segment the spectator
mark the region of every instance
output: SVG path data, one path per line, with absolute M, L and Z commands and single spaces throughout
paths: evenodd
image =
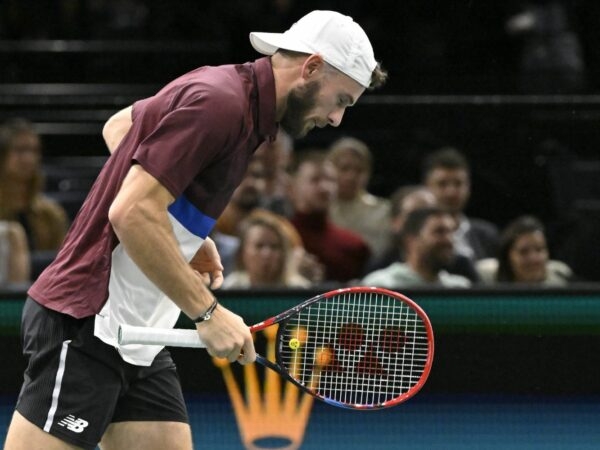
M 236 270 L 224 278 L 223 288 L 278 287 L 310 287 L 310 281 L 299 274 L 292 249 L 298 244 L 292 241 L 283 221 L 276 214 L 263 210 L 250 214 L 241 225 L 241 238 L 237 253 Z
M 331 219 L 336 225 L 353 231 L 360 235 L 369 245 L 373 258 L 379 257 L 390 243 L 390 205 L 389 200 L 372 195 L 367 190 L 372 171 L 372 155 L 367 145 L 358 139 L 350 137 L 345 137 L 336 141 L 331 145 L 328 156 L 336 168 L 337 174 L 337 196 L 332 202 L 330 210 Z
M 429 188 L 436 198 L 440 206 L 450 211 L 458 223 L 458 227 L 455 234 L 455 248 L 457 253 L 467 256 L 474 261 L 495 255 L 498 239 L 498 230 L 495 225 L 485 220 L 467 217 L 464 212 L 471 193 L 470 169 L 467 161 L 463 155 L 454 148 L 444 148 L 432 154 L 425 160 L 423 177 L 425 185 Z
M 21 119 L 13 119 L 3 125 L 0 129 L 0 220 L 19 222 L 26 233 L 28 244 L 31 251 L 40 251 L 57 250 L 65 236 L 68 224 L 66 211 L 60 205 L 43 194 L 43 175 L 41 167 L 41 141 L 39 136 L 28 121 Z
M 25 232 L 20 224 L 15 222 L 0 221 L 0 286 L 26 283 L 30 281 L 30 256 Z
M 268 183 L 265 168 L 265 158 L 261 155 L 257 156 L 255 154 L 241 183 L 235 191 L 223 214 L 219 219 L 215 228 L 211 234 L 220 253 L 224 276 L 229 275 L 235 269 L 238 250 L 240 245 L 240 224 L 250 215 L 256 212 L 266 212 L 270 211 L 264 208 L 263 199 Z M 305 250 L 301 239 L 295 228 L 284 216 L 274 213 L 278 218 L 293 244 L 293 252 L 295 261 L 301 274 L 315 284 L 323 281 L 324 269 L 315 257 Z M 262 151 L 273 150 L 275 148 L 266 148 Z
M 292 208 L 289 193 L 290 178 L 288 172 L 289 166 L 294 144 L 290 135 L 280 128 L 278 132 L 276 140 L 271 142 L 267 141 L 260 145 L 253 156 L 263 163 L 265 184 L 263 192 L 261 196 L 260 203 L 262 207 L 283 216 L 288 217 L 292 214 Z
M 543 225 L 537 218 L 530 216 L 522 216 L 509 223 L 502 234 L 497 259 L 493 258 L 484 259 L 477 262 L 477 268 L 483 281 L 489 284 L 500 283 L 520 283 L 539 284 L 551 286 L 566 286 L 572 278 L 573 274 L 569 266 L 562 262 L 550 259 Z
M 265 190 L 265 172 L 263 162 L 259 159 L 253 158 L 249 164 L 246 172 L 240 184 L 235 190 L 223 213 L 218 220 L 215 229 L 223 234 L 235 236 L 238 235 L 238 226 L 254 209 L 260 207 L 261 197 Z
M 444 269 L 451 261 L 454 256 L 453 237 L 456 228 L 456 224 L 451 214 L 439 208 L 434 207 L 416 209 L 408 215 L 403 226 L 402 237 L 402 247 L 406 262 L 395 262 L 383 269 L 377 270 L 367 275 L 363 280 L 362 284 L 391 288 L 400 288 L 412 286 L 439 285 L 449 287 L 468 287 L 472 284 L 467 278 L 449 273 Z
M 367 243 L 357 234 L 334 224 L 329 217 L 329 210 L 332 200 L 336 194 L 336 174 L 334 166 L 327 160 L 324 152 L 311 150 L 298 155 L 292 168 L 292 186 L 291 195 L 294 212 L 291 221 L 298 231 L 307 251 L 316 256 L 325 268 L 325 281 L 339 282 L 344 283 L 360 277 L 364 269 L 370 253 Z
M 210 234 L 214 241 L 220 254 L 223 267 L 223 273 L 225 277 L 234 270 L 236 253 L 239 246 L 239 227 L 242 221 L 250 214 L 260 206 L 261 196 L 265 188 L 265 177 L 263 164 L 260 159 L 253 158 L 249 165 L 244 177 L 239 185 L 235 190 L 223 213 L 218 220 L 216 226 Z
M 390 226 L 393 240 L 381 257 L 373 261 L 369 264 L 368 273 L 388 266 L 394 262 L 399 261 L 404 261 L 404 257 L 402 249 L 401 238 L 403 227 L 407 217 L 412 211 L 424 208 L 437 206 L 437 200 L 430 190 L 423 186 L 419 185 L 412 185 L 408 186 L 402 186 L 395 191 L 390 198 L 391 206 L 391 222 Z M 450 273 L 464 276 L 474 283 L 479 282 L 479 276 L 472 261 L 468 257 L 455 253 L 451 261 L 445 269 Z

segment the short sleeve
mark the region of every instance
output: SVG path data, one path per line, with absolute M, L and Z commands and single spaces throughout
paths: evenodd
M 197 92 L 194 96 L 186 95 L 176 101 L 164 112 L 160 110 L 165 108 L 164 99 L 153 97 L 134 104 L 134 120 L 155 120 L 160 117 L 157 124 L 135 150 L 133 160 L 139 164 L 169 190 L 174 197 L 178 197 L 193 180 L 217 158 L 223 157 L 224 152 L 235 142 L 240 130 L 240 109 L 236 102 L 217 93 L 205 92 Z

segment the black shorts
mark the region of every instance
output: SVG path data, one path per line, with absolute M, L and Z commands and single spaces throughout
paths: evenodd
M 24 376 L 24 381 L 16 406 L 17 411 L 40 428 L 68 443 L 88 449 L 94 449 L 110 423 L 126 421 L 162 421 L 189 422 L 176 368 L 168 351 L 164 348 L 149 367 L 136 366 L 123 361 L 116 349 L 94 336 L 94 316 L 82 319 L 77 319 L 46 308 L 28 298 L 24 306 L 21 332 L 23 351 L 27 365 Z

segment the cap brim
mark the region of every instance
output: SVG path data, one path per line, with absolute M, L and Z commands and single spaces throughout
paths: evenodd
M 305 53 L 312 54 L 312 50 L 305 45 L 295 40 L 288 38 L 290 37 L 283 33 L 251 32 L 249 36 L 251 43 L 255 50 L 264 55 L 273 55 L 279 48 L 283 49 Z
M 267 55 L 271 55 L 275 53 L 279 47 L 278 43 L 280 42 L 282 37 L 282 33 L 253 32 L 250 32 L 250 41 L 255 50 L 262 54 Z

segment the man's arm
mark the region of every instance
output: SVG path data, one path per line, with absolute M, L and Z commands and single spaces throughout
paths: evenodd
M 184 258 L 176 241 L 166 208 L 175 200 L 169 191 L 139 165 L 134 165 L 125 178 L 121 188 L 109 210 L 109 219 L 115 232 L 128 254 L 149 279 L 190 317 L 195 318 L 204 313 L 214 301 L 214 297 L 204 283 L 202 277 L 197 274 Z M 207 345 L 207 349 L 212 356 L 225 357 L 232 361 L 238 360 L 242 363 L 252 362 L 256 358 L 251 334 L 241 318 L 220 305 L 214 312 L 211 319 L 196 325 L 201 338 Z M 213 243 L 209 241 L 205 244 L 209 246 Z M 216 264 L 221 267 L 217 257 Z
M 132 123 L 132 106 L 130 106 L 121 110 L 109 118 L 103 127 L 102 134 L 109 151 L 112 154 L 118 146 L 131 127 Z

